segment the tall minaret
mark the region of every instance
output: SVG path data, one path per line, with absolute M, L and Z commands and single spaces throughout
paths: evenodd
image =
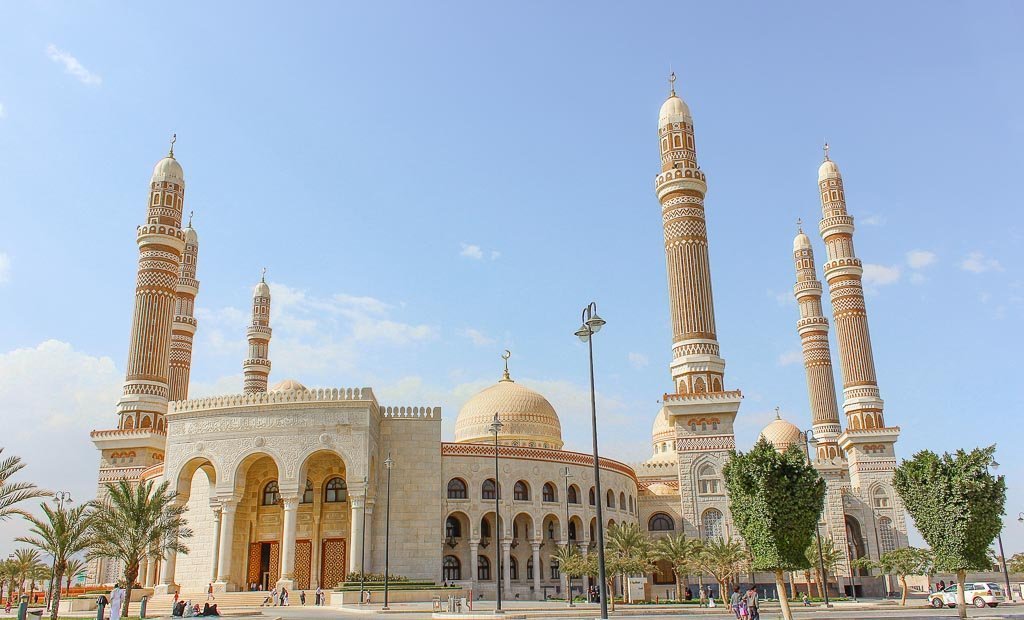
M 867 481 L 861 474 L 888 472 L 888 480 L 896 464 L 893 446 L 900 429 L 886 427 L 883 415 L 883 403 L 878 388 L 862 284 L 863 265 L 856 256 L 853 244 L 854 221 L 847 211 L 842 177 L 837 165 L 830 159 L 826 143 L 824 159 L 817 173 L 823 215 L 820 225 L 820 232 L 827 249 L 827 261 L 824 266 L 824 274 L 829 286 L 843 378 L 843 408 L 847 418 L 847 431 L 838 440 L 850 460 L 851 481 L 855 488 Z
M 176 291 L 175 313 L 172 328 L 169 397 L 171 401 L 184 400 L 188 398 L 189 380 L 194 336 L 198 324 L 194 316 L 194 304 L 198 291 L 199 283 L 196 278 L 198 249 L 198 236 L 192 227 L 191 214 L 188 224 L 184 231 L 186 243 L 181 263 Z
M 725 360 L 720 357 L 716 332 L 704 206 L 707 179 L 697 163 L 693 122 L 688 105 L 675 93 L 675 77 L 673 73 L 670 78 L 670 94 L 660 109 L 658 127 L 662 168 L 655 181 L 656 194 L 660 203 L 664 234 L 673 340 L 670 370 L 674 390 L 663 397 L 663 406 L 656 423 L 658 441 L 664 446 L 671 437 L 675 462 L 670 471 L 678 483 L 683 530 L 687 535 L 702 538 L 721 536 L 732 529 L 728 503 L 724 494 L 699 492 L 698 480 L 716 479 L 720 488 L 724 486 L 721 476 L 726 461 L 735 448 L 734 421 L 743 396 L 738 390 L 724 391 Z M 666 454 L 658 460 L 674 458 Z
M 120 429 L 151 428 L 163 430 L 169 395 L 169 369 L 172 331 L 182 256 L 186 246 L 185 232 L 181 230 L 184 188 L 183 169 L 173 156 L 174 138 L 168 155 L 156 164 L 150 183 L 147 220 L 137 231 L 139 257 L 135 301 L 124 391 L 118 406 Z
M 256 285 L 253 295 L 252 320 L 247 332 L 249 347 L 249 354 L 243 365 L 244 373 L 244 393 L 258 393 L 267 391 L 268 381 L 271 365 L 269 358 L 269 342 L 271 338 L 270 317 L 270 308 L 271 298 L 269 286 L 265 282 L 265 270 L 261 282 Z
M 828 333 L 829 329 L 828 322 L 824 315 L 821 301 L 822 286 L 817 277 L 812 246 L 806 234 L 799 228 L 793 243 L 793 254 L 796 272 L 794 291 L 799 307 L 798 333 L 801 339 L 817 456 L 819 460 L 830 459 L 840 456 L 837 439 L 841 431 Z
M 670 95 L 661 108 L 659 116 L 659 134 L 662 167 L 656 181 L 656 190 L 662 209 L 673 337 L 671 373 L 676 392 L 680 394 L 723 391 L 725 360 L 720 357 L 716 333 L 704 205 L 706 179 L 697 162 L 693 122 L 688 105 L 675 94 L 675 73 L 670 76 Z

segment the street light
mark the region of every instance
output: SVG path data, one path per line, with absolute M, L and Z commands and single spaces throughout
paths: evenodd
M 46 606 L 46 609 L 49 611 L 53 601 L 54 576 L 55 568 L 56 555 L 54 555 L 52 560 Z M 64 502 L 73 503 L 70 492 L 64 491 L 59 491 L 54 493 L 53 499 L 58 505 L 58 512 L 63 512 Z
M 387 470 L 386 511 L 386 530 L 385 553 L 384 597 L 384 602 L 382 610 L 389 610 L 388 600 L 389 592 L 389 539 L 390 517 L 390 490 L 391 472 L 394 462 L 389 451 L 387 458 L 384 463 Z
M 596 408 L 596 398 L 593 357 L 593 343 L 592 338 L 607 322 L 597 314 L 596 302 L 591 302 L 582 310 L 582 325 L 574 334 L 583 342 L 588 344 L 592 414 L 593 464 L 594 469 L 595 497 L 597 520 L 599 585 L 601 614 L 600 619 L 608 620 L 608 597 L 606 575 L 604 533 L 603 512 L 602 507 L 603 501 L 600 476 Z
M 365 527 L 366 521 L 365 516 L 366 512 L 368 476 L 364 475 L 363 486 L 362 524 L 361 533 L 360 577 L 360 591 L 359 595 L 360 599 L 359 605 L 364 604 L 365 578 Z
M 495 511 L 496 547 L 495 551 L 496 563 L 496 604 L 495 613 L 501 613 L 502 583 L 502 565 L 501 561 L 503 536 L 500 521 L 500 494 L 499 471 L 499 451 L 498 436 L 503 426 L 496 411 L 489 429 L 494 435 L 495 489 Z M 536 567 L 538 571 L 540 567 Z
M 570 469 L 567 465 L 564 472 L 565 486 L 566 530 L 567 552 L 571 552 L 571 547 L 572 543 L 569 536 L 570 529 L 569 500 L 569 479 L 572 477 L 570 473 Z M 571 589 L 572 585 L 572 579 L 570 574 L 566 573 L 567 585 L 567 598 L 569 607 L 574 607 L 573 598 Z
M 829 601 L 828 588 L 828 576 L 825 570 L 823 559 L 823 553 L 820 529 L 820 520 L 818 520 L 815 525 L 820 574 L 825 583 L 821 584 L 826 607 L 832 607 Z M 810 440 L 813 435 L 813 430 L 807 430 L 803 432 L 805 444 L 805 450 L 809 465 L 813 466 L 810 449 Z
M 1005 555 L 1001 536 L 1002 522 L 1001 523 L 1001 527 L 997 537 L 999 548 L 1000 557 L 1006 585 L 1006 595 L 1011 602 L 1013 598 Z M 990 464 L 992 470 L 997 470 L 999 466 L 999 463 L 993 459 Z M 1002 480 L 1004 476 L 1000 475 L 996 478 Z M 1020 520 L 1021 515 L 1019 515 L 1017 520 Z

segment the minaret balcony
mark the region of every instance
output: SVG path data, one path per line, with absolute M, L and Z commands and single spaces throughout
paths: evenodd
M 820 235 L 825 239 L 836 234 L 845 234 L 852 235 L 854 231 L 854 219 L 848 215 L 833 215 L 835 216 L 826 217 L 821 220 L 819 224 Z
M 273 329 L 267 326 L 255 325 L 250 325 L 247 331 L 247 338 L 263 339 L 270 340 Z
M 269 371 L 271 367 L 271 360 L 260 358 L 250 358 L 243 361 L 243 368 L 246 372 L 250 370 L 259 372 L 265 370 Z
M 798 298 L 807 294 L 816 294 L 816 296 L 820 297 L 822 292 L 822 286 L 819 280 L 806 280 L 808 281 L 798 282 L 794 285 L 794 295 Z

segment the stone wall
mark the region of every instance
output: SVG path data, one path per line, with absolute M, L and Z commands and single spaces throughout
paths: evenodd
M 193 532 L 193 536 L 183 542 L 189 547 L 189 554 L 178 554 L 175 566 L 175 578 L 184 593 L 204 593 L 212 580 L 214 552 L 216 545 L 216 520 L 210 501 L 215 482 L 212 478 L 213 474 L 207 466 L 196 470 L 192 478 L 186 505 L 188 510 L 185 516 L 188 522 L 188 526 Z

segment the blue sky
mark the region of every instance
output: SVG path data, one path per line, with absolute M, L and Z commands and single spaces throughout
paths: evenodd
M 868 265 L 869 315 L 887 421 L 902 426 L 899 454 L 997 444 L 1010 489 L 1007 551 L 1024 551 L 1024 527 L 1011 518 L 1024 508 L 1024 459 L 1016 449 L 1024 295 L 1019 184 L 1024 133 L 1024 7 L 1014 3 L 736 4 L 366 3 L 362 4 L 178 3 L 154 9 L 136 3 L 38 2 L 0 4 L 0 316 L 0 414 L 7 450 L 26 457 L 32 479 L 85 497 L 94 491 L 96 458 L 87 431 L 113 425 L 127 348 L 137 254 L 133 230 L 144 218 L 147 180 L 173 131 L 200 240 L 198 333 L 193 366 L 193 395 L 240 391 L 248 297 L 263 265 L 274 291 L 273 381 L 292 376 L 311 386 L 371 386 L 386 403 L 443 405 L 446 439 L 461 403 L 500 376 L 500 351 L 510 348 L 512 376 L 549 396 L 561 415 L 568 449 L 587 449 L 586 351 L 573 337 L 581 307 L 594 298 L 608 322 L 595 348 L 604 454 L 630 462 L 648 456 L 650 426 L 669 383 L 670 333 L 661 226 L 652 180 L 659 168 L 656 122 L 670 66 L 694 115 L 699 159 L 709 181 L 707 208 L 718 328 L 730 387 L 745 391 L 736 430 L 740 446 L 749 446 L 776 406 L 801 427 L 810 423 L 792 296 L 791 244 L 797 216 L 813 231 L 820 216 L 815 178 L 824 138 L 843 171 L 859 256 Z

